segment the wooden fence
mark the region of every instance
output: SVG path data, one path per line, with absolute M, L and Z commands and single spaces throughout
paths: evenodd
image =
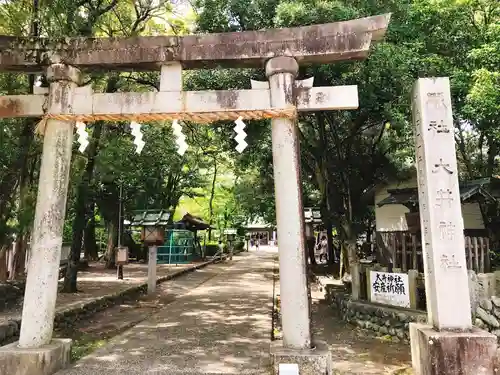
M 391 263 L 393 268 L 399 268 L 404 272 L 410 269 L 414 269 L 424 273 L 423 264 L 422 247 L 420 235 L 411 233 L 407 231 L 395 231 L 393 232 L 376 232 L 376 241 L 377 255 L 378 259 L 384 258 L 387 263 Z M 478 273 L 490 272 L 490 253 L 489 238 L 481 236 L 468 236 L 465 231 L 465 252 L 468 269 L 476 271 Z
M 12 274 L 14 265 L 14 244 L 6 251 L 5 258 L 7 272 L 10 276 Z M 71 248 L 71 244 L 67 243 L 62 243 L 61 254 L 60 266 L 63 267 L 67 265 L 69 258 Z M 25 255 L 25 272 L 27 272 L 28 263 L 29 261 L 30 249 L 28 244 Z

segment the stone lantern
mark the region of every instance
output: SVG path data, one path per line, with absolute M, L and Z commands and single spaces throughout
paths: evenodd
M 155 292 L 156 288 L 156 276 L 157 254 L 157 247 L 164 244 L 165 236 L 165 228 L 168 224 L 171 218 L 172 212 L 167 210 L 145 210 L 143 211 L 137 211 L 131 224 L 133 226 L 142 227 L 141 235 L 141 239 L 145 245 L 147 245 L 149 250 L 148 263 L 148 293 L 150 294 Z
M 226 239 L 228 246 L 229 256 L 230 260 L 232 260 L 233 254 L 234 245 L 234 241 L 236 237 L 237 231 L 236 229 L 230 229 L 232 228 L 228 229 L 225 229 L 224 232 L 225 237 L 226 235 Z

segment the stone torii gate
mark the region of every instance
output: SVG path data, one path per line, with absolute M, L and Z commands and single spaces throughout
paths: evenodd
M 380 40 L 385 33 L 391 15 L 381 15 L 361 19 L 321 25 L 284 29 L 176 37 L 165 36 L 118 39 L 98 39 L 76 38 L 58 41 L 0 36 L 0 70 L 14 72 L 45 72 L 50 85 L 48 89 L 36 88 L 34 95 L 0 96 L 0 117 L 41 117 L 39 131 L 44 134 L 44 141 L 30 261 L 24 303 L 19 343 L 0 349 L 0 367 L 9 365 L 15 374 L 46 375 L 65 365 L 68 359 L 70 341 L 52 339 L 60 256 L 75 121 L 116 120 L 142 121 L 161 120 L 186 120 L 204 123 L 220 120 L 271 118 L 277 219 L 279 240 L 280 284 L 282 307 L 283 346 L 272 348 L 275 370 L 280 362 L 298 362 L 303 374 L 331 374 L 328 348 L 317 342 L 312 343 L 310 325 L 310 311 L 306 273 L 304 226 L 301 185 L 299 144 L 296 127 L 297 112 L 305 111 L 354 109 L 358 107 L 357 86 L 325 87 L 312 87 L 312 80 L 295 81 L 300 64 L 326 63 L 366 58 L 372 41 Z M 252 90 L 182 92 L 182 69 L 213 68 L 219 67 L 265 67 L 268 82 L 252 82 Z M 80 87 L 81 70 L 161 70 L 160 92 L 93 93 L 90 86 Z

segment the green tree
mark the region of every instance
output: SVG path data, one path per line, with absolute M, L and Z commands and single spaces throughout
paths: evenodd
M 209 32 L 295 26 L 343 20 L 388 12 L 393 14 L 385 41 L 374 46 L 367 61 L 341 63 L 300 69 L 300 77 L 315 76 L 315 85 L 358 84 L 360 107 L 357 111 L 317 113 L 300 117 L 299 122 L 304 180 L 311 179 L 319 193 L 319 203 L 329 234 L 333 225 L 337 228 L 341 242 L 348 251 L 351 262 L 357 262 L 355 241 L 360 233 L 369 229 L 372 217 L 369 191 L 371 187 L 386 179 L 403 174 L 411 166 L 413 158 L 413 140 L 410 121 L 410 98 L 411 86 L 416 78 L 426 76 L 451 76 L 452 82 L 457 139 L 461 156 L 461 165 L 469 178 L 497 172 L 498 134 L 495 125 L 498 118 L 498 34 L 498 2 L 489 0 L 439 1 L 420 0 L 409 3 L 400 1 L 371 2 L 366 0 L 352 1 L 308 1 L 296 0 L 269 2 L 265 20 L 252 8 L 257 2 L 230 0 L 207 0 L 195 3 L 200 7 L 198 26 L 202 31 Z M 258 185 L 272 195 L 272 173 L 257 178 Z M 249 167 L 260 168 L 267 165 L 263 156 L 254 159 L 255 164 L 249 163 Z M 249 154 L 262 152 L 252 144 Z M 251 206 L 265 213 L 264 208 L 255 202 Z M 266 153 L 270 161 L 270 147 Z M 262 135 L 250 134 L 250 138 Z

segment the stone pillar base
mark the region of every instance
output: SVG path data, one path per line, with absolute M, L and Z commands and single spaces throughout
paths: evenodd
M 11 375 L 51 375 L 66 367 L 70 362 L 71 339 L 53 339 L 51 343 L 40 348 L 31 349 L 19 348 L 17 342 L 1 347 L 0 348 L 0 374 Z
M 497 375 L 496 369 L 497 337 L 487 332 L 474 327 L 470 332 L 464 332 L 436 331 L 431 325 L 412 323 L 410 327 L 410 335 L 412 363 L 415 375 Z
M 314 348 L 301 350 L 285 348 L 281 341 L 275 341 L 271 343 L 270 351 L 273 374 L 279 375 L 279 364 L 294 363 L 299 365 L 299 375 L 332 375 L 332 371 L 331 354 L 328 346 L 325 342 L 319 341 L 314 343 Z

